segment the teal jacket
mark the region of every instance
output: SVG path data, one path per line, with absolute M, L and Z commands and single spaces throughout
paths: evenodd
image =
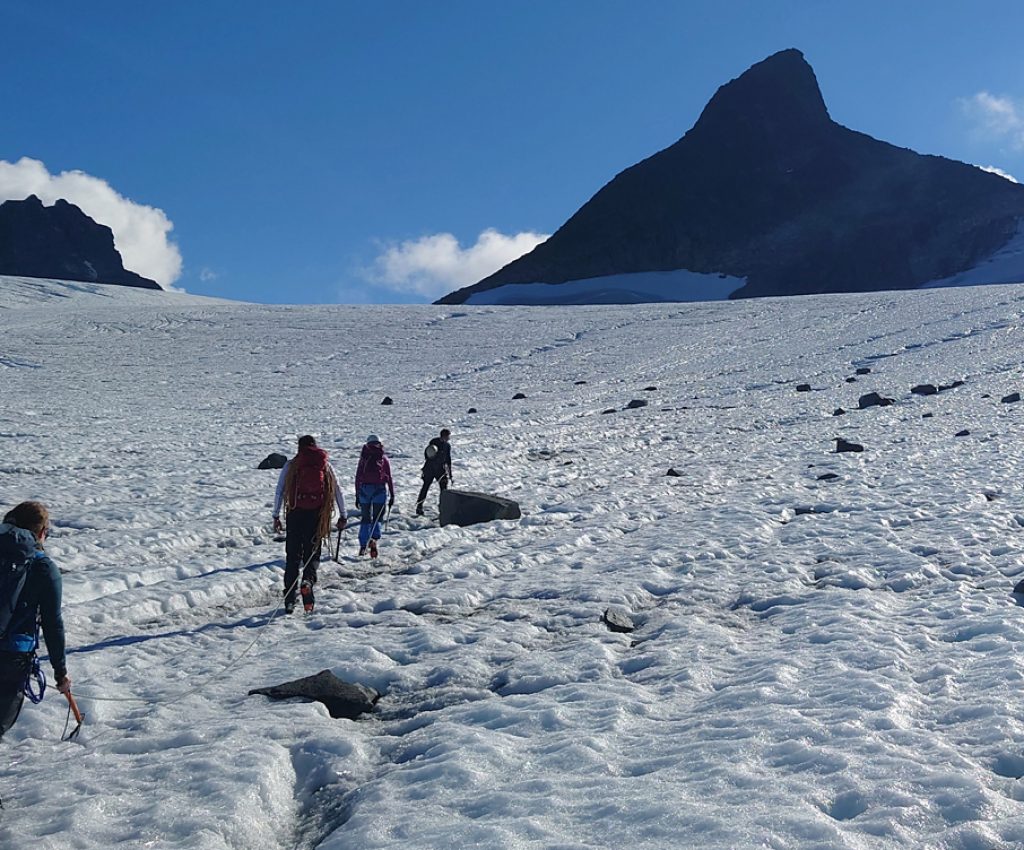
M 0 644 L 0 651 L 24 653 L 36 651 L 37 646 L 37 623 L 41 626 L 50 662 L 58 682 L 66 673 L 65 631 L 61 611 L 62 582 L 59 570 L 53 561 L 42 551 L 36 551 L 33 555 L 27 578 L 18 598 L 13 616 L 8 628 L 6 637 Z M 0 537 L 7 536 L 14 531 L 10 525 L 0 525 Z

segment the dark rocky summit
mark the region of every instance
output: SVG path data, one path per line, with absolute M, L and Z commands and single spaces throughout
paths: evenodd
M 160 284 L 125 269 L 120 254 L 115 248 L 112 229 L 95 221 L 76 206 L 64 200 L 57 200 L 52 207 L 46 207 L 35 194 L 21 201 L 9 200 L 0 205 L 0 275 L 4 275 L 123 285 L 151 289 L 161 289 Z
M 747 282 L 729 297 L 908 289 L 970 269 L 1005 245 L 1015 235 L 1024 216 L 1024 187 L 970 165 L 893 146 L 844 127 L 831 120 L 812 69 L 798 50 L 788 49 L 767 58 L 718 90 L 692 129 L 676 143 L 618 174 L 545 242 L 479 283 L 447 295 L 437 303 L 460 304 L 475 294 L 511 284 L 564 282 L 632 273 L 680 270 L 745 278 Z

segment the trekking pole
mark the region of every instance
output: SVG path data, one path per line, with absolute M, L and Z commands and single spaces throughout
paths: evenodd
M 73 730 L 65 736 L 61 737 L 63 741 L 74 741 L 80 731 L 84 721 L 84 717 L 79 709 L 70 689 L 64 695 L 69 703 L 69 712 L 73 714 L 77 724 Z M 68 727 L 66 723 L 65 729 Z
M 342 528 L 337 528 L 337 537 L 333 559 L 337 563 L 339 562 L 342 531 Z
M 384 533 L 387 533 L 389 523 L 390 519 L 391 509 L 391 505 L 389 502 L 387 510 L 387 513 L 384 524 Z

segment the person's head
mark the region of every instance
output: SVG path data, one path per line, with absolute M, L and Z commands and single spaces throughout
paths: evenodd
M 440 431 L 440 439 L 444 441 L 444 442 L 448 442 L 450 438 L 451 432 L 449 429 L 445 428 Z
M 309 448 L 316 447 L 316 439 L 311 435 L 304 435 L 299 438 L 298 443 L 298 448 Z
M 41 544 L 47 535 L 49 528 L 49 514 L 47 508 L 41 503 L 37 501 L 27 501 L 19 504 L 5 515 L 3 522 L 29 531 L 35 536 L 37 541 Z
M 367 444 L 379 444 L 380 440 L 376 434 L 371 433 L 367 438 L 366 441 Z

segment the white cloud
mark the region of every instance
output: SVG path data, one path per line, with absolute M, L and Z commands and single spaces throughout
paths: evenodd
M 80 171 L 67 171 L 52 175 L 42 162 L 25 157 L 15 163 L 0 160 L 0 201 L 21 200 L 33 193 L 48 206 L 62 198 L 79 207 L 94 220 L 111 228 L 117 250 L 121 253 L 124 265 L 128 269 L 156 281 L 166 288 L 181 276 L 182 259 L 177 245 L 167 237 L 174 225 L 160 209 L 136 203 L 122 196 L 105 181 Z
M 969 98 L 961 99 L 960 103 L 964 112 L 976 125 L 976 132 L 984 138 L 1009 141 L 1014 149 L 1024 150 L 1024 106 L 1009 97 L 997 96 L 983 90 Z
M 210 282 L 218 279 L 219 274 L 205 266 L 200 272 L 199 275 L 201 282 Z
M 981 170 L 998 175 L 1014 183 L 1020 183 L 1014 176 L 1003 170 L 995 166 L 979 166 Z
M 549 235 L 525 232 L 509 236 L 488 228 L 481 233 L 474 245 L 463 248 L 453 234 L 440 233 L 388 246 L 365 274 L 368 279 L 381 287 L 435 299 L 454 290 L 474 283 L 528 252 L 547 239 Z

